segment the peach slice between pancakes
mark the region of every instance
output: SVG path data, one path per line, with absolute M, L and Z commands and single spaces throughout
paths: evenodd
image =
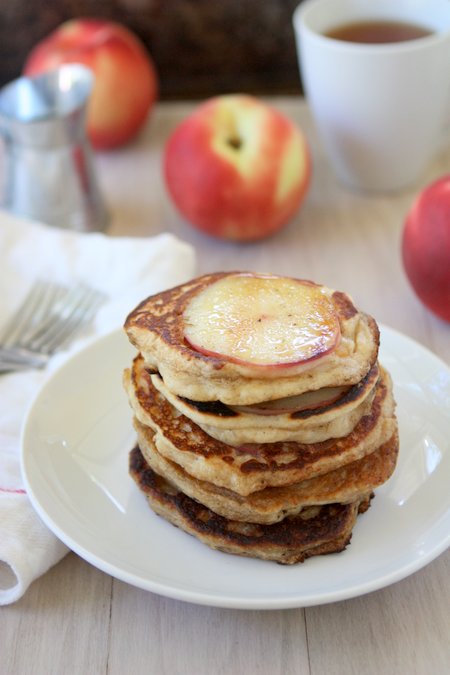
M 274 416 L 284 412 L 290 414 L 308 410 L 315 411 L 329 406 L 336 402 L 347 394 L 351 387 L 347 386 L 341 386 L 339 387 L 329 387 L 304 393 L 299 395 L 277 399 L 262 403 L 245 406 L 231 406 L 231 409 L 240 412 L 254 414 L 264 416 Z
M 183 313 L 185 339 L 192 349 L 204 354 L 265 371 L 302 365 L 311 366 L 334 350 L 338 346 L 340 339 L 339 319 L 332 303 L 320 286 L 312 282 L 269 275 L 235 274 L 219 279 L 190 300 Z

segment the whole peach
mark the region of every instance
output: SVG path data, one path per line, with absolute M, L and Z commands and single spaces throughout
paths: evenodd
M 275 232 L 285 225 L 299 208 L 307 191 L 311 170 L 308 145 L 301 131 L 282 113 L 255 97 L 235 94 L 219 96 L 208 100 L 199 106 L 174 130 L 165 147 L 164 169 L 167 188 L 179 211 L 193 226 L 210 235 L 223 239 L 246 241 L 261 239 Z
M 403 262 L 407 277 L 420 300 L 435 314 L 446 321 L 450 321 L 450 175 L 446 175 L 437 180 L 427 187 L 418 195 L 407 216 L 403 231 L 402 246 Z
M 23 71 L 25 75 L 35 75 L 55 68 L 64 63 L 80 63 L 88 67 L 95 73 L 95 83 L 88 105 L 87 120 L 87 132 L 93 146 L 97 149 L 108 149 L 120 146 L 133 138 L 145 122 L 158 96 L 158 78 L 152 59 L 138 38 L 127 28 L 117 23 L 98 19 L 74 19 L 64 23 L 32 49 L 25 63 Z

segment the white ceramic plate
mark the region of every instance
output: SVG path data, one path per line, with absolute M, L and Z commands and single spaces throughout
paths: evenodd
M 300 565 L 286 566 L 224 554 L 212 550 L 153 514 L 128 474 L 128 453 L 134 443 L 129 406 L 121 385 L 122 368 L 130 364 L 133 350 L 120 330 L 95 342 L 64 364 L 44 386 L 31 408 L 24 425 L 22 441 L 22 467 L 27 490 L 34 507 L 51 530 L 74 551 L 100 569 L 128 583 L 159 594 L 195 603 L 225 607 L 270 609 L 305 606 L 341 600 L 376 590 L 410 575 L 438 556 L 448 546 L 450 537 L 450 493 L 447 486 L 450 473 L 450 369 L 427 349 L 391 329 L 382 328 L 381 361 L 393 375 L 400 430 L 401 449 L 398 466 L 391 480 L 379 489 L 369 511 L 358 519 L 350 546 L 343 553 L 313 558 Z

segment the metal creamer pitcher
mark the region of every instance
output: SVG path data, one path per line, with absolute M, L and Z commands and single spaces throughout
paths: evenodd
M 93 85 L 93 75 L 90 70 L 80 64 L 68 64 L 48 73 L 33 77 L 21 77 L 0 89 L 0 131 L 4 146 L 4 175 L 1 206 L 13 213 L 59 227 L 83 232 L 104 230 L 107 223 L 107 216 L 95 176 L 90 145 L 85 132 L 86 105 Z

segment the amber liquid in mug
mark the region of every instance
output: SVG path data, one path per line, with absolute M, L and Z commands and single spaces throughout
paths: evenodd
M 379 20 L 370 20 L 349 23 L 339 26 L 330 30 L 325 33 L 326 36 L 338 40 L 357 43 L 377 44 L 386 43 L 394 43 L 417 39 L 431 35 L 433 31 L 416 24 L 395 21 Z

